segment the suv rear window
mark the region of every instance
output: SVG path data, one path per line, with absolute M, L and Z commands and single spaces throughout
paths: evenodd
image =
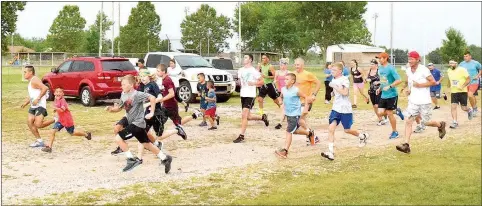
M 103 71 L 109 71 L 113 70 L 118 71 L 128 71 L 135 70 L 134 66 L 133 65 L 130 61 L 126 60 L 104 60 L 106 61 L 102 61 L 102 65 Z
M 229 59 L 212 59 L 212 64 L 215 68 L 225 70 L 233 70 L 233 64 L 231 60 Z

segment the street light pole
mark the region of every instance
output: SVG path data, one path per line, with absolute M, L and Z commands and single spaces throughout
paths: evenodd
M 211 28 L 209 28 L 208 31 L 208 46 L 207 44 L 208 48 L 208 57 L 210 57 L 210 40 L 211 32 Z
M 390 22 L 391 20 L 390 27 L 390 54 L 391 64 L 393 64 L 393 2 L 391 2 L 390 5 Z
M 103 12 L 103 2 L 101 2 L 101 9 L 100 14 L 99 25 L 100 23 L 99 29 L 100 33 L 99 34 L 99 57 L 103 56 L 102 55 L 102 36 L 103 38 L 102 31 L 102 26 L 103 14 L 102 16 Z
M 239 33 L 238 39 L 239 55 L 239 61 L 242 65 L 241 61 L 242 63 L 242 46 L 241 29 L 241 2 L 238 2 L 238 35 Z
M 374 30 L 374 35 L 373 42 L 376 47 L 376 30 L 377 32 L 376 27 L 377 29 L 376 24 L 377 26 L 376 22 L 377 24 L 378 13 L 376 13 L 373 15 L 374 21 L 375 19 Z
M 115 34 L 114 31 L 115 33 L 114 29 L 115 27 L 114 14 L 115 9 L 114 8 L 114 2 L 112 2 L 112 31 L 111 46 L 111 52 L 113 57 L 114 55 L 114 38 Z

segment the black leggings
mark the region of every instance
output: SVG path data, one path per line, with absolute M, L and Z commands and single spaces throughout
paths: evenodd
M 333 93 L 333 88 L 329 86 L 330 81 L 326 81 L 324 82 L 325 86 L 325 92 L 326 90 L 325 96 L 325 100 L 330 101 L 331 101 L 332 96 L 331 95 L 332 91 Z

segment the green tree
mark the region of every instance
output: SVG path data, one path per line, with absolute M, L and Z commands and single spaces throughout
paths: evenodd
M 150 51 L 159 51 L 161 44 L 159 36 L 161 29 L 160 16 L 156 13 L 154 5 L 150 2 L 139 2 L 136 7 L 131 9 L 131 13 L 129 17 L 127 25 L 121 27 L 119 36 L 121 52 L 126 53 L 144 53 Z
M 99 45 L 100 31 L 99 31 L 101 15 L 100 10 L 97 15 L 95 23 L 90 26 L 85 35 L 86 35 L 84 46 L 84 52 L 91 53 L 98 53 L 99 49 Z M 108 42 L 105 37 L 106 37 L 106 32 L 113 24 L 113 22 L 109 20 L 105 14 L 106 13 L 102 13 L 102 37 L 103 35 L 102 42 L 103 42 L 102 47 L 102 53 L 108 53 L 110 49 L 111 45 L 109 40 Z
M 451 27 L 446 31 L 446 37 L 448 38 L 443 40 L 442 46 L 440 49 L 440 53 L 442 57 L 443 62 L 447 62 L 451 60 L 454 60 L 458 62 L 462 61 L 464 53 L 467 47 L 467 44 L 462 34 L 457 30 Z
M 471 54 L 472 58 L 477 61 L 482 62 L 482 48 L 478 46 L 471 44 L 473 45 L 470 45 L 467 49 Z
M 15 33 L 14 32 L 13 39 L 13 44 L 16 46 L 23 46 L 34 50 L 37 52 L 41 52 L 45 51 L 48 47 L 46 40 L 43 38 L 34 37 L 32 38 L 25 38 L 20 35 L 21 34 Z
M 397 49 L 393 49 L 393 53 L 395 61 L 396 64 L 404 63 L 402 64 L 408 63 L 408 50 Z M 388 53 L 390 54 L 390 50 L 387 51 L 389 51 Z
M 427 57 L 429 61 L 435 64 L 442 64 L 444 63 L 440 54 L 440 48 L 436 48 L 436 49 L 430 52 Z
M 299 15 L 300 22 L 311 28 L 313 35 L 314 43 L 321 48 L 323 54 L 327 47 L 334 44 L 370 44 L 370 39 L 371 35 L 366 26 L 363 15 L 366 11 L 367 2 L 301 2 L 301 7 L 302 15 Z
M 182 34 L 181 43 L 184 48 L 194 49 L 195 48 L 200 49 L 202 53 L 208 53 L 208 42 L 209 44 L 209 52 L 214 53 L 221 52 L 225 48 L 229 48 L 229 44 L 226 40 L 232 36 L 230 19 L 227 17 L 222 15 L 218 16 L 215 9 L 206 4 L 202 4 L 200 8 L 194 13 L 187 16 L 180 25 Z
M 17 11 L 23 11 L 25 6 L 26 6 L 26 2 L 16 1 L 2 1 L 1 4 L 1 40 L 2 38 L 1 44 L 1 48 L 2 52 L 6 52 L 8 50 L 7 47 L 12 39 L 8 38 L 8 37 L 15 32 L 16 28 L 17 16 Z
M 65 5 L 56 18 L 50 28 L 49 33 L 47 36 L 47 40 L 53 51 L 66 52 L 81 52 L 85 41 L 85 34 L 84 30 L 86 21 L 81 15 L 78 6 L 74 5 Z

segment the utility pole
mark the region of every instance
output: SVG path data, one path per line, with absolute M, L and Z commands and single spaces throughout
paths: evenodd
M 121 27 L 120 22 L 120 16 L 121 12 L 120 12 L 121 10 L 120 3 L 119 1 L 118 8 L 118 25 L 119 31 L 118 46 L 117 44 L 118 48 L 118 56 L 120 56 L 120 31 Z
M 391 2 L 390 5 L 390 23 L 391 21 L 390 26 L 390 56 L 391 64 L 393 64 L 393 2 Z
M 376 28 L 378 27 L 376 27 L 377 23 L 376 25 L 377 21 L 378 16 L 379 18 L 378 13 L 376 13 L 373 15 L 374 21 L 375 19 L 374 30 L 374 34 L 373 43 L 376 47 L 376 30 L 377 32 Z
M 111 51 L 113 57 L 114 55 L 114 37 L 115 35 L 114 30 L 115 26 L 114 15 L 115 8 L 114 10 L 114 2 L 112 2 L 112 23 L 113 23 L 112 27 L 112 31 L 111 46 Z
M 168 49 L 167 53 L 168 52 L 172 51 L 170 49 L 170 40 L 167 34 L 166 33 L 166 37 L 168 41 L 168 46 L 167 44 L 168 48 Z
M 99 25 L 100 23 L 99 29 L 100 33 L 99 34 L 99 57 L 103 56 L 102 55 L 102 36 L 103 38 L 102 32 L 102 28 L 103 14 L 102 16 L 103 12 L 103 2 L 101 2 L 101 9 L 100 14 Z
M 185 7 L 184 11 L 185 13 L 185 17 L 187 17 L 189 11 L 189 7 Z
M 238 34 L 239 34 L 238 38 L 239 54 L 239 62 L 241 66 L 242 64 L 242 50 L 241 52 L 242 48 L 242 44 L 241 31 L 241 2 L 238 2 Z

